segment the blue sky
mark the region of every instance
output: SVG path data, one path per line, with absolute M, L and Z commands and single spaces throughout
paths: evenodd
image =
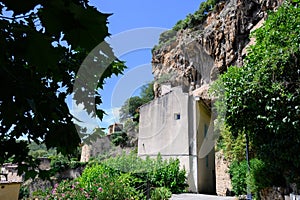
M 98 126 L 106 128 L 113 122 L 118 122 L 118 110 L 126 99 L 133 95 L 136 95 L 139 87 L 153 80 L 151 62 L 151 48 L 158 43 L 159 33 L 165 30 L 170 29 L 181 19 L 184 19 L 189 13 L 193 13 L 200 7 L 201 0 L 164 0 L 160 1 L 156 0 L 92 0 L 89 4 L 96 7 L 101 12 L 114 14 L 108 18 L 109 23 L 108 26 L 111 36 L 108 40 L 114 50 L 117 57 L 126 62 L 127 69 L 124 71 L 124 75 L 107 79 L 104 88 L 101 92 L 103 103 L 100 107 L 108 114 L 100 123 L 100 120 L 91 119 L 79 109 L 71 111 L 76 117 L 80 118 L 89 129 Z M 123 48 L 127 48 L 126 52 Z

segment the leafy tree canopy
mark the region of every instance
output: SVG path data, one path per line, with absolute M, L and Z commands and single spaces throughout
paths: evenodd
M 149 84 L 142 86 L 140 96 L 134 96 L 127 99 L 122 106 L 120 110 L 120 121 L 124 122 L 129 118 L 137 118 L 139 117 L 138 112 L 138 108 L 142 105 L 154 99 L 153 83 L 149 83 Z
M 153 86 L 154 82 L 152 82 L 146 85 L 142 86 L 140 95 L 142 100 L 144 101 L 144 103 L 150 102 L 150 101 L 154 99 L 154 95 Z
M 104 85 L 104 79 L 112 75 L 121 73 L 124 67 L 123 63 L 115 59 L 111 48 L 102 41 L 108 36 L 107 22 L 108 14 L 103 14 L 88 4 L 88 0 L 53 0 L 49 1 L 35 0 L 29 0 L 22 3 L 15 0 L 2 0 L 0 4 L 0 82 L 0 125 L 0 164 L 12 158 L 14 163 L 19 163 L 19 172 L 26 171 L 28 167 L 21 164 L 23 162 L 31 166 L 36 164 L 28 153 L 28 142 L 45 143 L 47 148 L 56 147 L 57 151 L 66 154 L 71 154 L 81 142 L 75 127 L 72 116 L 65 101 L 67 95 L 72 94 L 74 81 L 84 77 L 76 75 L 84 58 L 87 66 L 94 65 L 102 74 L 101 78 L 94 84 L 82 81 L 81 85 L 75 90 L 74 97 L 77 103 L 83 103 L 89 114 L 102 116 L 104 112 L 96 109 L 96 105 L 102 102 L 96 89 Z M 93 48 L 101 42 L 106 48 L 100 53 L 86 57 Z M 104 71 L 106 63 L 110 63 L 109 67 Z M 85 74 L 94 77 L 96 74 Z M 19 140 L 25 137 L 27 141 Z M 85 67 L 87 72 L 89 68 Z
M 46 145 L 44 144 L 37 144 L 34 142 L 33 142 L 29 144 L 28 147 L 30 149 L 29 154 L 30 155 L 34 157 L 35 158 L 48 157 L 46 158 L 56 155 L 56 150 L 54 148 L 50 149 L 47 149 Z
M 262 160 L 265 164 L 270 172 L 275 172 L 274 177 L 280 177 L 284 176 L 286 180 L 291 182 L 300 180 L 300 158 L 299 154 L 300 150 L 300 69 L 299 61 L 300 55 L 300 12 L 299 3 L 284 3 L 275 13 L 271 13 L 262 27 L 256 30 L 253 34 L 257 42 L 248 49 L 248 54 L 245 60 L 244 66 L 240 68 L 234 67 L 229 68 L 227 72 L 221 76 L 214 86 L 214 88 L 219 88 L 221 92 L 217 103 L 217 107 L 220 112 L 227 111 L 225 121 L 228 125 L 233 136 L 237 138 L 239 134 L 248 133 L 251 141 L 252 147 L 256 157 Z M 283 186 L 286 183 L 280 182 Z M 221 121 L 225 119 L 218 119 Z
M 129 118 L 133 118 L 134 117 L 137 112 L 138 114 L 138 109 L 142 104 L 143 106 L 143 100 L 138 96 L 133 96 L 126 100 L 120 110 L 120 121 L 124 121 Z

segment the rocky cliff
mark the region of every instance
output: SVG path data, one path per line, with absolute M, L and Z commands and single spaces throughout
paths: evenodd
M 155 80 L 154 88 L 156 97 L 161 96 L 161 84 L 167 82 L 173 86 L 182 85 L 184 90 L 209 101 L 207 94 L 208 85 L 230 66 L 234 65 L 241 66 L 245 55 L 247 46 L 252 42 L 249 37 L 250 32 L 259 27 L 267 16 L 267 10 L 275 10 L 282 2 L 282 0 L 228 0 L 217 3 L 214 7 L 211 12 L 205 13 L 205 17 L 201 23 L 195 24 L 191 27 L 177 31 L 171 31 L 166 32 L 161 35 L 160 44 L 155 47 L 152 52 L 153 54 L 152 63 Z

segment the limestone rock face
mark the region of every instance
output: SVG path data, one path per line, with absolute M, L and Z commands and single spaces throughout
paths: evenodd
M 176 86 L 181 85 L 184 92 L 191 92 L 205 85 L 208 85 L 217 78 L 218 74 L 222 73 L 229 67 L 233 65 L 240 66 L 243 64 L 243 57 L 246 52 L 246 48 L 250 41 L 249 36 L 250 32 L 258 27 L 263 21 L 267 14 L 267 10 L 275 10 L 282 2 L 282 0 L 229 0 L 218 3 L 212 12 L 208 13 L 206 20 L 201 24 L 199 24 L 194 27 L 176 32 L 166 34 L 171 36 L 163 41 L 164 42 L 157 47 L 153 49 L 152 65 L 153 69 L 153 73 L 156 81 L 155 88 L 155 96 L 158 97 L 161 95 L 160 84 L 167 83 Z

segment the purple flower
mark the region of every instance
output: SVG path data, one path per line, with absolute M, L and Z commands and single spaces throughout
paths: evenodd
M 98 189 L 99 192 L 102 192 L 103 190 L 100 186 Z
M 52 194 L 55 194 L 56 193 L 56 189 L 55 187 L 52 191 Z

